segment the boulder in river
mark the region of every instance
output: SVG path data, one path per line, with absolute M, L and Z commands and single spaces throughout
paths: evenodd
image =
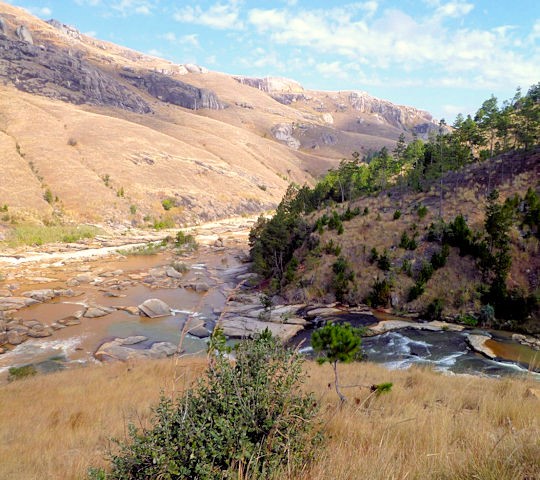
M 302 325 L 275 323 L 262 321 L 247 317 L 234 317 L 220 320 L 220 325 L 225 335 L 231 338 L 252 338 L 261 333 L 267 328 L 271 331 L 273 335 L 279 338 L 284 342 L 286 342 L 295 336 L 300 331 L 304 328 Z
M 484 335 L 469 334 L 466 336 L 466 340 L 469 346 L 475 351 L 491 359 L 495 359 L 497 357 L 496 353 L 487 346 L 486 342 L 491 339 L 491 337 Z
M 147 358 L 163 358 L 175 354 L 177 350 L 177 346 L 169 342 L 156 342 L 149 349 L 131 348 L 131 346 L 147 341 L 147 337 L 141 336 L 132 336 L 125 338 L 117 338 L 100 346 L 94 355 L 96 359 L 101 361 L 110 360 L 116 360 L 125 361 L 130 359 Z
M 99 306 L 94 306 L 88 307 L 83 316 L 86 318 L 97 318 L 105 316 L 115 311 L 115 309 L 113 308 L 97 305 Z
M 196 337 L 201 338 L 205 338 L 209 337 L 211 333 L 209 329 L 205 325 L 205 321 L 201 318 L 189 318 L 184 325 L 183 329 L 189 334 Z
M 139 310 L 145 315 L 151 318 L 157 318 L 170 315 L 171 311 L 169 305 L 163 301 L 156 298 L 147 300 L 138 306 Z

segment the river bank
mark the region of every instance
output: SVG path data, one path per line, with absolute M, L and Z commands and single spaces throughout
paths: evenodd
M 347 321 L 367 328 L 364 349 L 368 359 L 382 363 L 391 368 L 405 368 L 414 364 L 422 364 L 450 373 L 485 373 L 491 375 L 522 373 L 537 369 L 540 360 L 535 337 L 513 337 L 510 333 L 472 329 L 445 322 L 421 322 L 372 311 L 366 306 L 348 307 L 341 305 L 273 304 L 262 301 L 259 292 L 247 288 L 253 280 L 247 261 L 247 236 L 255 218 L 242 218 L 209 223 L 185 231 L 194 236 L 199 246 L 197 250 L 178 249 L 170 242 L 176 231 L 100 239 L 76 245 L 54 245 L 0 256 L 2 279 L 0 283 L 0 362 L 0 377 L 6 378 L 9 367 L 31 364 L 39 371 L 50 371 L 81 363 L 85 364 L 119 359 L 156 358 L 177 354 L 186 355 L 204 352 L 209 334 L 218 323 L 230 339 L 249 337 L 268 327 L 285 342 L 300 346 L 308 353 L 311 330 L 329 321 Z M 144 306 L 148 301 L 165 305 L 157 315 L 149 315 Z

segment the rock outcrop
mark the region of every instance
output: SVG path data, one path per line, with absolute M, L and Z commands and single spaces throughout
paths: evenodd
M 202 89 L 157 72 L 141 72 L 137 73 L 124 70 L 120 75 L 127 80 L 133 85 L 147 92 L 154 97 L 164 102 L 193 110 L 204 109 L 219 110 L 225 108 L 225 105 L 220 101 L 215 93 L 207 89 Z
M 284 123 L 280 123 L 273 126 L 271 132 L 275 139 L 285 143 L 289 148 L 296 150 L 300 147 L 301 144 L 300 141 L 293 137 L 293 128 L 291 124 Z
M 240 83 L 270 93 L 274 92 L 289 93 L 300 93 L 304 91 L 304 89 L 300 83 L 290 79 L 279 77 L 274 77 L 270 76 L 262 78 L 239 76 L 235 76 L 234 79 Z
M 120 108 L 138 113 L 149 113 L 151 110 L 148 104 L 138 95 L 123 85 L 110 74 L 98 68 L 84 59 L 81 53 L 62 49 L 51 44 L 44 46 L 36 46 L 27 40 L 11 40 L 6 36 L 0 34 L 0 79 L 9 82 L 21 91 L 45 96 L 76 104 L 89 104 Z M 27 30 L 23 29 L 16 35 L 20 38 L 25 38 Z

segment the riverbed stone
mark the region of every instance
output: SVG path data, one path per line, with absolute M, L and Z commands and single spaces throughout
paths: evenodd
M 25 338 L 25 336 L 17 331 L 12 330 L 7 332 L 7 341 L 12 345 L 18 345 L 24 342 Z
M 18 297 L 12 296 L 14 297 L 0 297 L 0 311 L 18 310 L 25 307 L 35 304 L 40 303 L 36 300 L 31 298 L 23 297 Z
M 262 321 L 247 317 L 234 317 L 236 318 L 222 319 L 219 324 L 225 335 L 231 338 L 252 338 L 261 333 L 267 328 L 271 331 L 273 335 L 279 338 L 284 342 L 289 340 L 296 335 L 299 331 L 303 330 L 303 326 Z
M 469 346 L 475 351 L 491 359 L 495 359 L 497 357 L 494 351 L 484 344 L 491 338 L 485 335 L 468 334 L 466 336 L 466 340 Z
M 138 306 L 139 310 L 145 315 L 151 318 L 157 318 L 170 315 L 171 311 L 169 305 L 163 301 L 156 298 L 147 300 Z
M 140 315 L 140 311 L 138 307 L 132 306 L 116 306 L 117 310 L 125 311 L 131 314 L 132 315 Z
M 43 338 L 48 337 L 52 335 L 52 330 L 51 328 L 40 325 L 39 327 L 37 326 L 29 330 L 27 335 L 30 337 L 35 338 Z
M 2 345 L 8 343 L 8 337 L 7 332 L 0 332 L 0 345 Z
M 344 310 L 342 309 L 337 308 L 333 307 L 317 307 L 319 308 L 314 308 L 306 310 L 306 316 L 311 317 L 315 317 L 319 316 L 323 317 L 328 316 L 333 316 L 338 315 L 344 313 Z
M 77 312 L 81 314 L 81 315 L 77 315 L 75 314 L 61 319 L 56 322 L 62 326 L 72 326 L 80 324 L 81 322 L 80 318 L 82 314 L 84 312 Z
M 43 289 L 39 290 L 34 290 L 21 293 L 25 297 L 31 298 L 40 302 L 46 302 L 50 300 L 55 297 L 55 293 L 53 289 Z
M 100 346 L 94 355 L 96 359 L 101 361 L 112 360 L 116 360 L 125 361 L 130 359 L 145 358 L 164 358 L 175 354 L 177 350 L 177 346 L 169 342 L 155 342 L 149 349 L 131 348 L 131 346 L 147 341 L 147 337 L 141 336 L 133 336 L 125 338 L 117 338 Z
M 180 279 L 182 278 L 182 274 L 172 267 L 168 267 L 166 271 L 166 276 L 170 278 L 176 279 Z
M 204 319 L 198 318 L 189 318 L 185 323 L 183 329 L 184 330 L 191 335 L 200 338 L 205 338 L 209 337 L 211 332 L 206 328 Z
M 90 306 L 92 307 L 88 307 L 83 316 L 86 318 L 97 318 L 105 316 L 115 311 L 115 309 L 113 308 L 101 306 Z

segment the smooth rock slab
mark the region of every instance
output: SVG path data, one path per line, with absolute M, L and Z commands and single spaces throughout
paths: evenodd
M 171 310 L 168 304 L 161 300 L 156 298 L 152 299 L 149 299 L 144 302 L 138 306 L 139 310 L 145 315 L 151 318 L 157 318 L 171 315 Z
M 117 360 L 124 361 L 132 359 L 147 358 L 164 358 L 173 355 L 177 352 L 177 346 L 169 342 L 156 342 L 148 349 L 138 349 L 130 348 L 130 346 L 146 341 L 148 337 L 140 336 L 132 336 L 125 338 L 117 338 L 112 341 L 103 344 L 94 355 L 96 359 L 101 361 L 110 360 Z
M 303 330 L 303 326 L 299 325 L 284 324 L 280 323 L 266 322 L 247 317 L 236 317 L 229 319 L 222 319 L 220 322 L 220 327 L 222 328 L 225 335 L 231 338 L 252 338 L 256 335 L 261 333 L 267 328 L 271 331 L 273 335 L 279 337 L 284 343 L 296 335 L 299 331 Z
M 495 359 L 497 357 L 494 351 L 489 348 L 489 347 L 484 344 L 491 339 L 490 337 L 483 335 L 468 334 L 466 337 L 466 340 L 470 347 L 475 351 L 482 354 L 487 357 L 491 359 Z
M 386 320 L 380 322 L 377 324 L 369 327 L 370 331 L 375 334 L 381 334 L 386 332 L 405 328 L 409 328 L 432 331 L 451 331 L 458 332 L 463 330 L 464 326 L 439 321 L 435 321 L 423 323 L 418 323 L 401 320 Z
M 115 310 L 116 309 L 102 306 L 93 306 L 88 308 L 85 312 L 83 316 L 86 318 L 97 318 L 105 316 L 115 311 Z
M 0 297 L 0 311 L 14 310 L 18 310 L 25 307 L 36 304 L 40 302 L 31 298 L 23 297 Z

